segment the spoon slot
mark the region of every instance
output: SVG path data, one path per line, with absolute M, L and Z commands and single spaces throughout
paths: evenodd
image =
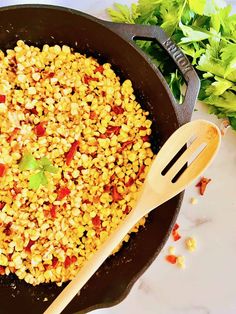
M 202 150 L 206 145 L 203 141 L 204 139 L 201 137 L 203 136 L 200 136 L 196 138 L 190 145 L 176 161 L 169 170 L 166 174 L 166 175 L 171 182 L 176 182 L 176 181 L 184 167 L 186 166 L 189 161 L 195 159 L 196 157 Z
M 186 141 L 183 145 L 170 161 L 168 163 L 165 167 L 161 172 L 161 175 L 165 176 L 167 173 L 175 163 L 184 153 L 187 149 L 187 146 L 190 146 L 196 139 L 197 137 L 198 136 L 194 135 L 188 140 L 186 140 Z M 187 144 L 188 142 L 188 145 Z
M 173 183 L 177 182 L 178 179 L 181 175 L 187 168 L 187 167 L 191 165 L 192 163 L 200 154 L 205 148 L 207 145 L 206 143 L 202 143 L 190 157 L 188 161 L 177 173 L 171 181 Z
M 172 158 L 161 172 L 161 175 L 164 176 L 167 174 L 167 173 L 175 163 L 183 154 L 185 152 L 187 147 L 185 143 L 183 146 L 173 158 Z
M 205 145 L 197 156 L 192 161 L 187 167 L 184 171 L 179 177 L 175 183 L 181 186 L 182 185 L 187 181 L 185 180 L 192 180 L 195 178 L 194 173 L 198 172 L 200 173 L 205 170 L 207 163 L 210 159 L 210 157 L 214 151 L 216 152 L 219 145 L 217 141 L 212 141 Z

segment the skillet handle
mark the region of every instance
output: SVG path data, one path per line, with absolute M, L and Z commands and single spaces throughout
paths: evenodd
M 187 87 L 185 96 L 183 104 L 179 105 L 175 100 L 174 102 L 175 106 L 175 110 L 181 124 L 185 124 L 191 120 L 192 113 L 197 99 L 200 87 L 200 81 L 197 74 L 194 69 L 185 55 L 180 49 L 166 34 L 160 27 L 156 26 L 143 25 L 114 23 L 105 21 L 102 21 L 106 26 L 118 34 L 131 44 L 137 48 L 133 41 L 134 39 L 147 40 L 156 40 L 163 48 L 173 60 L 185 79 Z M 142 53 L 146 60 L 150 63 L 150 59 L 146 54 L 142 52 Z

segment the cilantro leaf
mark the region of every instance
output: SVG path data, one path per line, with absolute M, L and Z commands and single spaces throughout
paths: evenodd
M 26 153 L 23 157 L 19 165 L 20 170 L 41 170 L 35 174 L 31 175 L 29 179 L 29 188 L 36 190 L 41 186 L 39 185 L 47 186 L 48 184 L 48 180 L 46 175 L 45 172 L 47 172 L 55 174 L 57 173 L 59 169 L 58 168 L 53 166 L 51 162 L 47 157 L 43 157 L 39 160 L 37 160 L 33 157 L 31 153 Z
M 52 164 L 50 160 L 46 157 L 42 157 L 39 161 L 40 166 L 43 168 L 51 165 Z
M 34 189 L 32 190 L 36 190 L 41 186 L 39 185 L 47 186 L 48 184 L 48 180 L 44 172 L 42 171 L 39 172 L 35 174 L 30 176 L 29 183 L 29 188 Z
M 46 171 L 50 173 L 56 174 L 57 173 L 59 169 L 57 167 L 50 165 L 48 165 L 44 167 L 44 171 Z
M 21 171 L 26 170 L 35 170 L 39 168 L 39 164 L 36 160 L 31 153 L 26 153 L 22 158 L 19 164 L 19 168 Z
M 30 176 L 29 181 L 29 188 L 36 190 L 39 188 L 42 183 L 43 177 L 43 172 L 41 171 L 35 174 Z
M 47 172 L 56 174 L 58 172 L 58 168 L 53 166 L 50 160 L 46 157 L 42 157 L 39 162 L 40 162 L 40 165 L 42 169 L 42 171 L 47 171 Z
M 41 184 L 46 187 L 48 186 L 48 180 L 46 175 L 45 172 L 42 172 L 41 177 Z

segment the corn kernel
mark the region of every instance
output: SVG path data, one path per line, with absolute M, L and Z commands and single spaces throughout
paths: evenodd
M 190 237 L 186 239 L 185 244 L 186 247 L 188 251 L 192 252 L 196 250 L 197 244 L 197 242 L 195 238 L 191 237 Z

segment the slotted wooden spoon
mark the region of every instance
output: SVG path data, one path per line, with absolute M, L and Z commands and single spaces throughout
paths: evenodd
M 44 313 L 45 314 L 60 314 L 73 298 L 123 239 L 125 236 L 138 221 L 152 210 L 182 191 L 207 168 L 216 154 L 220 145 L 221 140 L 221 136 L 218 128 L 213 124 L 204 120 L 197 120 L 186 124 L 181 127 L 175 132 L 171 136 L 166 142 L 161 149 L 154 160 L 145 181 L 136 206 L 127 216 L 124 220 L 109 237 L 100 248 L 85 264 L 79 271 L 75 278 L 70 282 Z M 192 141 L 188 147 L 166 172 L 162 172 L 166 167 L 180 151 L 191 139 Z M 191 162 L 180 175 L 176 180 L 173 180 L 180 171 L 191 159 Z M 203 150 L 199 151 L 203 146 Z

